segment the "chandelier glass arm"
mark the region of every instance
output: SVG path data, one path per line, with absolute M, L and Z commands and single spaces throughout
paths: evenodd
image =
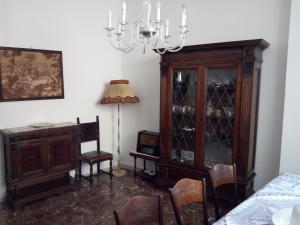
M 161 54 L 165 54 L 167 51 L 171 52 L 175 52 L 179 51 L 184 47 L 185 43 L 185 36 L 182 36 L 185 34 L 181 34 L 180 39 L 180 40 L 177 45 L 173 46 L 167 46 L 165 42 L 166 41 L 162 41 L 162 48 L 160 48 L 158 47 L 159 41 L 159 39 L 155 39 L 153 43 L 153 45 L 157 53 Z M 162 49 L 164 50 L 161 50 Z
M 125 47 L 121 47 L 121 44 L 119 40 L 117 44 L 117 45 L 113 43 L 114 42 L 110 39 L 109 38 L 109 42 L 112 47 L 117 50 L 121 51 L 125 53 L 128 53 L 132 51 L 134 47 L 127 47 L 129 46 Z

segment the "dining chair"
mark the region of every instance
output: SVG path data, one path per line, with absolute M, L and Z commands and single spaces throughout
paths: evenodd
M 196 202 L 201 203 L 202 203 L 203 219 L 203 221 L 204 225 L 208 225 L 207 201 L 206 196 L 206 183 L 204 178 L 200 180 L 195 180 L 187 178 L 183 178 L 176 183 L 174 187 L 169 189 L 169 193 L 170 195 L 171 201 L 175 215 L 177 225 L 182 225 L 182 220 L 180 215 L 179 210 L 186 206 Z
M 153 197 L 137 196 L 131 197 L 120 210 L 114 211 L 115 219 L 117 225 L 141 225 L 155 222 L 159 224 L 159 225 L 163 225 L 163 204 L 162 195 Z
M 93 182 L 93 166 L 96 162 L 97 166 L 97 173 L 99 176 L 101 172 L 106 173 L 110 175 L 110 179 L 112 179 L 113 174 L 112 173 L 112 165 L 113 155 L 110 153 L 103 151 L 100 150 L 100 139 L 99 122 L 99 118 L 100 117 L 96 116 L 96 122 L 80 123 L 80 120 L 78 116 L 77 119 L 77 123 L 79 126 L 80 133 L 79 134 L 80 138 L 78 139 L 80 140 L 79 147 L 80 155 L 79 176 L 79 180 L 82 177 L 86 179 L 92 184 Z M 83 153 L 82 154 L 81 147 L 81 143 L 90 142 L 92 141 L 96 141 L 96 150 L 90 151 Z M 82 173 L 82 162 L 87 162 L 90 166 L 90 175 L 88 176 L 83 176 Z M 110 162 L 110 168 L 109 172 L 103 171 L 100 167 L 100 163 L 109 160 Z
M 237 181 L 236 170 L 236 166 L 235 164 L 231 165 L 221 164 L 215 164 L 209 171 L 209 173 L 213 189 L 213 197 L 215 209 L 215 219 L 217 220 L 220 218 L 219 205 L 217 190 L 221 187 L 225 185 L 229 185 L 233 186 L 233 190 L 234 204 L 235 207 L 238 203 L 238 194 Z

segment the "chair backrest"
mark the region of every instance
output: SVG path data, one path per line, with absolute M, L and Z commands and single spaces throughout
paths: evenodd
M 156 197 L 136 196 L 129 199 L 125 205 L 119 210 L 114 212 L 116 223 L 118 225 L 141 225 L 150 223 L 154 222 L 158 222 L 159 225 L 163 225 L 163 211 L 162 195 Z
M 97 141 L 97 150 L 100 151 L 100 141 L 99 134 L 100 136 L 99 122 L 99 118 L 100 117 L 96 116 L 96 122 L 80 123 L 80 120 L 78 116 L 77 119 L 77 124 L 79 125 L 80 135 L 80 143 L 93 141 Z
M 203 220 L 205 225 L 209 224 L 208 223 L 207 210 L 206 189 L 206 184 L 205 179 L 199 180 L 195 180 L 187 178 L 183 178 L 177 182 L 173 188 L 169 189 L 170 196 L 175 214 L 176 220 L 178 225 L 182 224 L 181 218 L 179 214 L 179 209 L 189 204 L 197 202 L 202 203 L 203 207 Z
M 235 164 L 231 165 L 221 164 L 215 164 L 209 171 L 209 173 L 211 181 L 213 188 L 213 196 L 215 208 L 215 217 L 217 221 L 220 217 L 218 202 L 218 199 L 216 189 L 221 186 L 231 184 L 233 184 L 234 190 L 233 189 L 234 198 L 234 202 L 236 206 L 238 203 L 238 192 L 237 183 L 236 166 Z
M 236 166 L 235 164 L 231 165 L 219 164 L 215 164 L 209 171 L 209 173 L 213 187 L 214 188 L 216 189 L 218 187 L 227 184 L 235 184 L 236 182 Z

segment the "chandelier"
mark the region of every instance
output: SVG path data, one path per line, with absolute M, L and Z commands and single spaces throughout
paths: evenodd
M 129 24 L 126 20 L 126 4 L 125 0 L 123 0 L 121 10 L 121 17 L 118 21 L 116 32 L 114 33 L 115 28 L 112 25 L 112 14 L 110 10 L 108 12 L 108 18 L 106 30 L 109 41 L 112 47 L 116 49 L 125 53 L 131 52 L 134 48 L 140 44 L 142 45 L 143 53 L 147 52 L 146 51 L 146 46 L 150 45 L 152 49 L 155 49 L 159 54 L 163 54 L 168 51 L 171 52 L 176 52 L 182 49 L 186 41 L 187 25 L 186 21 L 187 19 L 186 13 L 186 9 L 184 5 L 182 7 L 181 23 L 179 26 L 179 38 L 178 43 L 174 46 L 169 46 L 170 35 L 169 32 L 169 20 L 167 19 L 164 21 L 161 20 L 161 8 L 160 1 L 157 2 L 156 9 L 156 18 L 154 19 L 151 18 L 151 12 L 152 6 L 150 0 L 144 0 L 143 5 L 143 14 L 142 19 L 135 22 Z M 127 32 L 129 25 L 131 25 L 131 31 Z

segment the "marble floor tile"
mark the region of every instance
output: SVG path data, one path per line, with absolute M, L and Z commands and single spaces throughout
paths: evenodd
M 80 190 L 76 191 L 65 192 L 45 199 L 33 202 L 18 208 L 13 213 L 6 203 L 0 204 L 0 215 L 6 223 L 6 225 L 115 225 L 113 211 L 120 208 L 127 200 L 130 196 L 141 195 L 152 196 L 162 194 L 164 198 L 164 224 L 169 225 L 176 224 L 173 211 L 167 191 L 164 189 L 156 187 L 151 183 L 140 179 L 135 179 L 130 175 L 119 177 L 113 177 L 112 183 L 107 175 L 94 176 L 94 185 L 89 185 L 88 181 L 82 181 Z M 185 209 L 182 212 L 185 224 L 202 224 L 202 220 L 201 205 L 193 205 Z M 208 205 L 209 211 L 209 216 L 213 222 L 214 211 L 213 206 L 210 202 Z

